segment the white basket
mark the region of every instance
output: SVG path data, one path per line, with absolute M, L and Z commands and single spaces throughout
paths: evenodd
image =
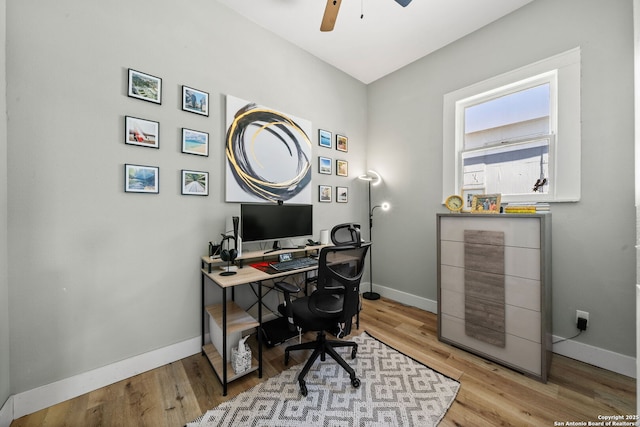
M 251 368 L 252 357 L 250 348 L 247 346 L 246 351 L 242 353 L 238 353 L 238 349 L 234 346 L 231 350 L 231 362 L 233 370 L 236 374 L 240 374 L 246 371 Z

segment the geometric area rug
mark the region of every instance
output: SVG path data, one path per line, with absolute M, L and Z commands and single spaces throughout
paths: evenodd
M 388 346 L 365 332 L 350 339 L 358 343 L 356 359 L 351 359 L 348 347 L 337 349 L 348 363 L 353 366 L 361 383 L 360 387 L 354 388 L 347 373 L 329 357 L 322 363 L 319 357 L 305 378 L 308 391 L 307 397 L 301 396 L 297 376 L 304 364 L 294 366 L 208 411 L 201 417 L 187 425 L 187 427 L 248 426 L 346 426 L 435 426 L 440 422 L 455 399 L 460 386 L 458 382 L 433 370 Z

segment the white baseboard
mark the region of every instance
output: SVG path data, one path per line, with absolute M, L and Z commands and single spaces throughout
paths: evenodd
M 437 301 L 432 300 L 414 295 L 394 289 L 374 284 L 373 287 L 373 291 L 379 293 L 380 295 L 406 305 L 419 308 L 432 313 L 437 313 Z M 365 286 L 360 285 L 363 292 L 369 288 L 369 282 Z
M 637 377 L 636 368 L 636 358 L 624 355 L 575 341 L 568 340 L 553 345 L 553 352 L 557 354 L 581 361 L 601 368 L 633 378 Z M 564 338 L 563 337 L 553 336 L 553 342 Z
M 11 422 L 14 420 L 13 409 L 13 396 L 10 396 L 4 404 L 0 409 L 0 427 L 10 427 Z
M 624 355 L 581 343 L 576 341 L 566 340 L 553 346 L 553 352 L 580 361 L 630 377 L 636 378 L 636 358 Z M 390 288 L 374 284 L 372 289 L 381 295 L 398 302 L 434 313 L 438 313 L 437 301 L 413 295 Z M 563 338 L 554 336 L 552 341 L 556 341 Z M 361 290 L 369 287 L 368 282 Z
M 14 395 L 12 415 L 16 419 L 56 404 L 147 371 L 176 361 L 195 354 L 201 351 L 201 338 L 197 337 L 176 344 L 146 353 L 90 371 L 43 386 Z

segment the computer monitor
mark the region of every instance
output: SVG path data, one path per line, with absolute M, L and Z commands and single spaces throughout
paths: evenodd
M 307 237 L 313 235 L 313 206 L 297 204 L 257 204 L 241 204 L 241 237 L 243 242 L 257 242 L 274 241 L 273 250 L 280 250 L 279 239 Z

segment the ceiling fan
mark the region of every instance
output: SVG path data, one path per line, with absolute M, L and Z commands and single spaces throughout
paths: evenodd
M 342 0 L 327 0 L 327 1 L 320 29 L 323 32 L 333 31 L 340 6 Z M 413 0 L 394 0 L 399 4 L 404 7 L 405 7 Z

